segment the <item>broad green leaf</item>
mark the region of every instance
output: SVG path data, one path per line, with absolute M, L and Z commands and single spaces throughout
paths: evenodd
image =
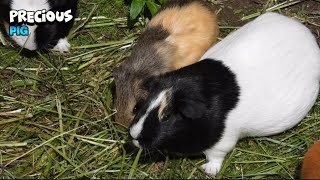
M 162 5 L 166 3 L 168 1 L 166 0 L 159 0 L 160 4 L 162 4 Z
M 156 13 L 157 13 L 160 8 L 160 5 L 157 4 L 151 1 L 147 1 L 146 3 L 148 8 L 150 11 L 153 17 Z
M 135 19 L 143 9 L 143 8 L 145 4 L 145 0 L 133 0 L 131 4 L 130 13 L 130 17 L 131 19 Z

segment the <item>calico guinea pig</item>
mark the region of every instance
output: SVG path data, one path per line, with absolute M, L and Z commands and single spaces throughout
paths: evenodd
M 74 18 L 76 14 L 78 0 L 1 0 L 0 5 L 0 18 L 4 22 L 5 28 L 9 35 L 9 25 L 16 25 L 16 23 L 9 23 L 10 21 L 9 12 L 12 10 L 19 10 L 32 11 L 32 12 L 44 10 L 46 11 L 59 12 L 65 12 L 71 9 L 72 20 L 65 22 L 57 22 L 47 23 L 49 22 L 34 24 L 28 24 L 29 32 L 29 36 L 17 36 L 16 34 L 9 36 L 16 44 L 29 50 L 52 49 L 60 51 L 67 51 L 70 49 L 70 45 L 67 40 L 67 37 L 72 27 L 74 22 Z M 38 15 L 38 17 L 42 18 L 42 15 Z
M 114 69 L 113 73 L 115 80 L 116 89 L 115 108 L 118 111 L 115 117 L 116 121 L 124 125 L 128 126 L 133 119 L 134 115 L 134 107 L 137 101 L 146 98 L 147 92 L 141 86 L 143 81 L 148 77 L 155 75 L 159 75 L 169 71 L 175 70 L 198 61 L 203 54 L 216 42 L 219 31 L 215 13 L 212 6 L 203 1 L 197 0 L 171 0 L 159 10 L 159 12 L 151 19 L 146 28 L 137 41 L 133 49 L 132 55 L 118 67 Z
M 316 141 L 307 152 L 303 161 L 301 172 L 301 179 L 320 179 L 320 141 Z
M 147 149 L 163 149 L 170 152 L 187 153 L 204 153 L 208 162 L 202 166 L 208 174 L 215 175 L 221 168 L 225 155 L 232 150 L 240 138 L 250 136 L 267 136 L 277 134 L 293 127 L 303 119 L 314 104 L 318 95 L 320 75 L 320 50 L 312 33 L 302 24 L 292 19 L 276 13 L 266 13 L 232 33 L 220 42 L 208 50 L 199 62 L 168 73 L 150 78 L 143 84 L 150 93 L 146 100 L 139 102 L 135 117 L 129 128 L 129 137 L 135 146 Z

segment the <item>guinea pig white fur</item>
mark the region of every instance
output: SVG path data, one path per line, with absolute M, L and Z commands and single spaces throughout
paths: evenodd
M 136 146 L 148 149 L 157 148 L 165 149 L 172 152 L 189 153 L 204 153 L 208 162 L 202 166 L 208 174 L 215 175 L 221 168 L 225 155 L 232 150 L 240 138 L 250 136 L 267 136 L 277 134 L 291 128 L 300 122 L 306 115 L 314 104 L 319 93 L 320 69 L 320 50 L 316 40 L 308 28 L 295 20 L 276 13 L 266 13 L 231 34 L 207 51 L 200 62 L 175 71 L 147 80 L 145 85 L 150 94 L 146 100 L 141 102 L 135 118 L 129 129 L 130 136 Z
M 67 39 L 68 34 L 73 24 L 74 20 L 73 18 L 72 20 L 66 23 L 63 22 L 59 23 L 42 23 L 39 25 L 35 24 L 31 25 L 27 25 L 29 29 L 29 36 L 18 36 L 14 34 L 10 37 L 16 44 L 29 50 L 48 49 L 53 49 L 61 52 L 63 51 L 67 51 L 70 49 L 70 45 Z M 41 10 L 52 11 L 57 12 L 55 11 L 63 12 L 71 9 L 71 13 L 75 18 L 77 6 L 77 0 L 5 0 L 0 3 L 1 8 L 0 17 L 4 22 L 7 31 L 8 33 L 9 21 L 9 10 L 20 10 L 33 11 L 33 12 Z

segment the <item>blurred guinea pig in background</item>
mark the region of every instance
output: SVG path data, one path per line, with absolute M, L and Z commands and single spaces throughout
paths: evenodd
M 316 141 L 307 152 L 303 161 L 301 172 L 301 179 L 320 179 L 320 141 Z
M 15 34 L 9 37 L 18 45 L 26 49 L 31 50 L 53 49 L 61 52 L 63 51 L 67 51 L 70 49 L 70 45 L 67 39 L 67 37 L 73 25 L 76 14 L 78 0 L 0 0 L 0 20 L 2 20 L 6 30 L 9 35 L 9 25 L 16 25 L 20 26 L 22 24 L 17 24 L 17 22 L 10 23 L 10 19 L 9 14 L 11 10 L 23 10 L 31 12 L 42 11 L 51 11 L 55 13 L 59 12 L 64 13 L 67 11 L 71 10 L 70 14 L 73 18 L 67 22 L 44 22 L 33 24 L 26 24 L 29 29 L 29 36 L 18 36 Z M 43 14 L 38 15 L 39 18 L 43 18 Z
M 169 0 L 150 21 L 144 31 L 140 36 L 133 48 L 132 55 L 119 66 L 114 69 L 113 73 L 115 80 L 116 89 L 115 106 L 117 113 L 115 117 L 116 121 L 126 126 L 128 126 L 133 119 L 136 108 L 136 103 L 147 96 L 147 92 L 142 87 L 143 81 L 148 77 L 165 73 L 197 62 L 204 53 L 216 42 L 219 32 L 216 15 L 212 5 L 207 2 L 199 0 Z
M 315 38 L 307 27 L 295 20 L 276 13 L 265 13 L 229 35 L 207 51 L 200 61 L 186 67 L 157 76 L 149 78 L 144 85 L 150 94 L 145 100 L 138 102 L 139 107 L 136 111 L 136 115 L 129 129 L 129 139 L 136 147 L 155 150 L 161 149 L 176 153 L 202 153 L 206 155 L 207 162 L 202 166 L 209 175 L 216 175 L 221 168 L 225 157 L 235 146 L 239 139 L 250 136 L 268 136 L 280 133 L 297 125 L 307 114 L 314 104 L 318 96 L 320 77 L 320 50 Z

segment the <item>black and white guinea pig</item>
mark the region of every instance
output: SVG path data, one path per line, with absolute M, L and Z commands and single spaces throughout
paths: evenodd
M 67 37 L 73 25 L 77 9 L 77 4 L 78 0 L 1 0 L 0 5 L 0 17 L 4 22 L 5 27 L 7 32 L 9 32 L 9 14 L 10 10 L 17 10 L 36 11 L 43 10 L 57 12 L 63 12 L 71 10 L 72 20 L 66 23 L 64 22 L 44 23 L 29 25 L 27 25 L 29 29 L 29 36 L 20 36 L 14 35 L 10 37 L 14 42 L 20 46 L 30 50 L 51 49 L 62 51 L 67 51 L 70 49 L 70 45 L 67 39 Z
M 129 136 L 135 146 L 147 149 L 164 149 L 170 152 L 187 153 L 205 153 L 208 162 L 202 166 L 208 174 L 215 175 L 221 168 L 225 155 L 232 150 L 240 138 L 248 136 L 267 136 L 277 134 L 293 127 L 303 119 L 314 104 L 319 93 L 320 69 L 320 50 L 312 33 L 302 24 L 292 19 L 276 13 L 266 13 L 231 34 L 207 51 L 200 62 L 163 75 L 152 77 L 143 84 L 150 94 L 146 100 L 139 102 L 136 106 L 136 115 L 129 129 Z

